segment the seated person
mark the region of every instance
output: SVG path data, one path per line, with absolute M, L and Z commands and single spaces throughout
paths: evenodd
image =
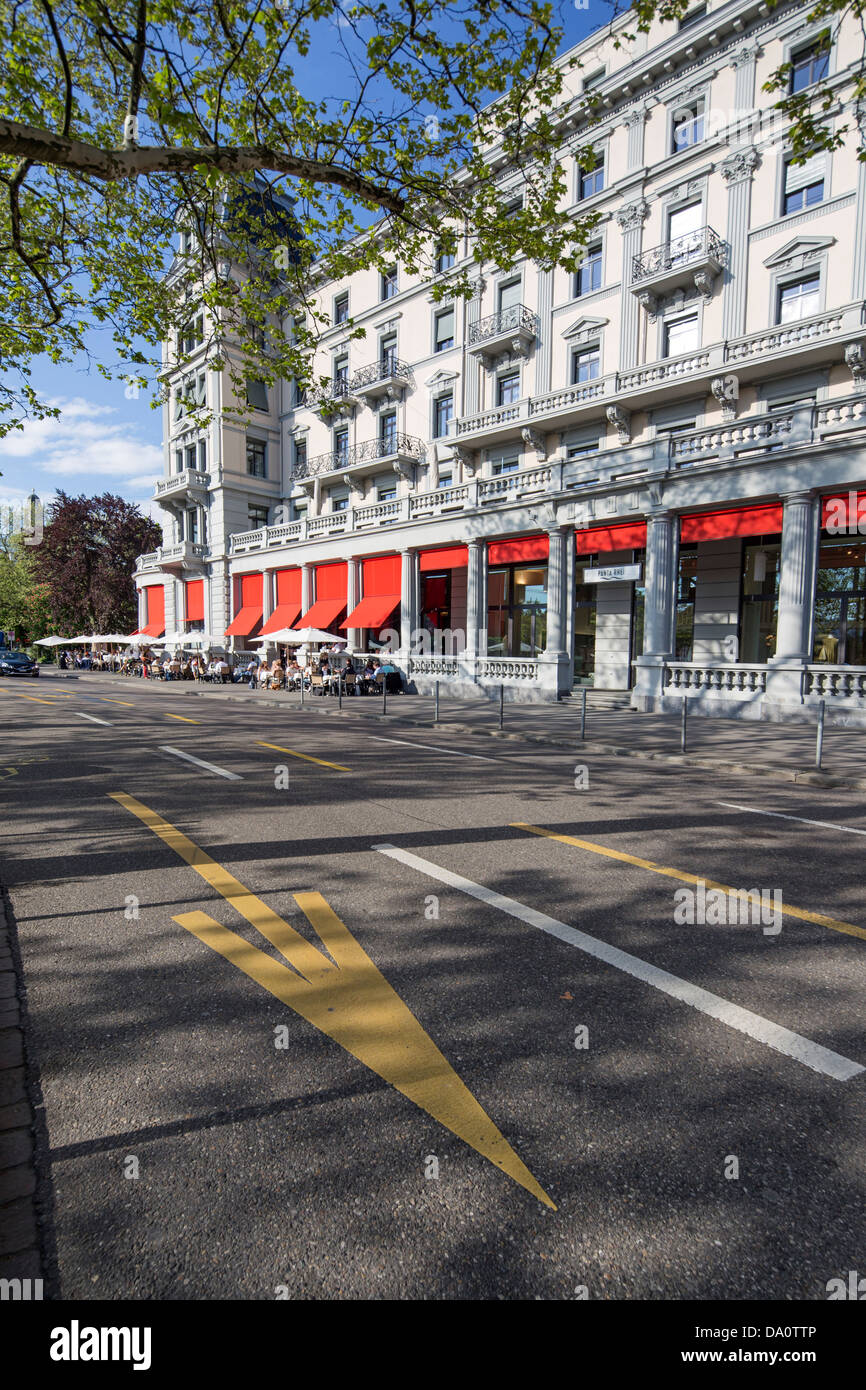
M 285 674 L 284 669 L 278 657 L 273 663 L 271 667 L 270 682 L 271 689 L 278 689 L 282 688 L 284 682 Z
M 257 679 L 260 689 L 266 689 L 268 685 L 270 674 L 269 667 L 267 661 L 263 661 L 259 667 Z

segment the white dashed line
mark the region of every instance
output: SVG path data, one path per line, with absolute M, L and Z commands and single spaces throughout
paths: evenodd
M 763 810 L 733 803 L 719 802 L 714 804 L 749 813 L 787 820 L 846 833 L 851 833 L 861 835 L 866 835 L 866 830 L 827 822 Z
M 589 955 L 642 981 L 815 1071 L 840 1081 L 848 1080 L 866 1070 L 863 1066 L 767 1019 L 545 914 L 390 844 L 382 843 L 372 846 L 375 850 L 426 875 L 479 900 L 584 952 Z
M 196 765 L 205 770 L 229 780 L 243 780 L 240 775 L 170 746 L 160 745 L 161 750 Z

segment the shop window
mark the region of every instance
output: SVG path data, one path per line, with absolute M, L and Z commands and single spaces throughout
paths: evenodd
M 451 570 L 440 573 L 421 573 L 421 619 L 423 628 L 432 635 L 435 631 L 443 631 L 451 628 Z M 431 642 L 431 650 L 436 651 L 435 642 Z
M 488 580 L 488 654 L 492 656 L 520 657 L 531 658 L 540 655 L 546 647 L 547 595 L 547 566 L 527 566 L 513 565 L 490 570 Z
M 585 556 L 585 565 L 579 565 L 575 572 L 575 600 L 573 630 L 574 634 L 574 684 L 592 686 L 594 682 L 595 670 L 597 609 L 598 585 L 584 583 L 584 569 L 593 568 L 599 563 L 598 554 Z
M 675 661 L 689 661 L 693 660 L 694 627 L 697 563 L 697 545 L 685 545 L 680 547 L 677 599 L 675 646 Z
M 819 548 L 814 617 L 813 662 L 822 664 L 866 666 L 866 543 L 851 538 L 830 536 L 825 532 L 822 536 Z
M 741 614 L 739 648 L 740 659 L 746 663 L 764 663 L 775 654 L 777 626 L 781 544 L 777 536 L 767 540 L 761 539 L 744 547 L 744 558 L 741 587 Z

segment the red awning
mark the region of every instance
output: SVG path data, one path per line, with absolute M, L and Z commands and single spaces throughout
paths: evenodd
M 187 581 L 185 585 L 186 605 L 186 622 L 204 621 L 204 580 L 199 580 Z
M 753 507 L 728 509 L 721 511 L 684 515 L 681 519 L 681 541 L 688 542 L 768 534 L 780 532 L 782 528 L 782 503 Z
M 150 585 L 145 588 L 147 620 L 137 635 L 145 635 L 157 638 L 165 633 L 165 590 L 163 585 Z
M 303 616 L 295 626 L 296 630 L 300 627 L 315 627 L 326 631 L 328 627 L 345 607 L 345 598 L 324 598 L 318 600 Z
M 488 560 L 490 564 L 506 564 L 532 561 L 547 560 L 549 556 L 549 539 L 546 535 L 491 542 L 488 548 Z
M 646 522 L 622 523 L 614 526 L 583 529 L 576 531 L 576 549 L 578 554 L 588 554 L 596 552 L 609 552 L 624 549 L 643 548 L 646 544 Z
M 419 563 L 421 572 L 464 567 L 468 566 L 468 549 L 466 545 L 460 545 L 421 551 Z
M 364 598 L 339 626 L 343 629 L 377 629 L 383 626 L 386 620 L 400 602 L 400 594 L 383 596 L 369 596 Z
M 261 636 L 287 628 L 291 628 L 300 614 L 302 605 L 299 601 L 294 603 L 279 605 L 262 627 Z
M 242 608 L 225 631 L 225 636 L 251 636 L 255 627 L 260 623 L 262 616 L 262 605 L 260 604 L 250 605 Z
M 822 529 L 829 529 L 837 534 L 843 533 L 863 535 L 866 530 L 866 493 L 852 489 L 846 494 L 838 493 L 828 496 L 822 498 Z

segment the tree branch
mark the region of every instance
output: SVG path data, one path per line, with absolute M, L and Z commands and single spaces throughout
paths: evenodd
M 23 158 L 31 163 L 62 168 L 72 173 L 87 174 L 108 183 L 159 173 L 190 172 L 200 166 L 234 175 L 261 170 L 268 170 L 316 183 L 334 185 L 374 203 L 396 216 L 403 216 L 406 210 L 405 199 L 386 186 L 371 181 L 355 171 L 337 164 L 299 157 L 263 146 L 139 147 L 133 149 L 109 150 L 0 117 L 0 154 Z

